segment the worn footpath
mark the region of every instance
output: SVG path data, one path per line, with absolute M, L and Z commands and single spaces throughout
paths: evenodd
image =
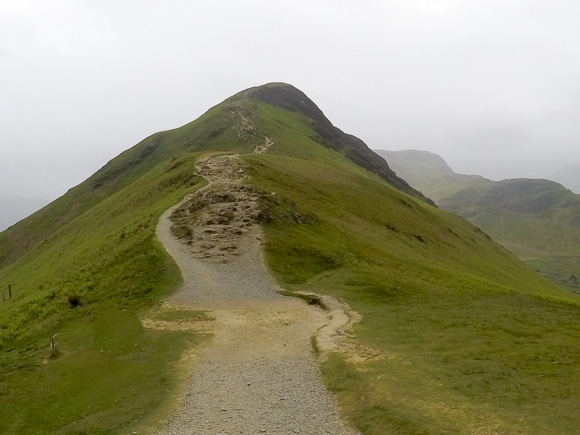
M 210 182 L 206 187 L 185 199 L 162 216 L 157 229 L 158 238 L 180 266 L 184 277 L 184 285 L 161 309 L 205 311 L 207 317 L 200 321 L 178 322 L 143 319 L 145 327 L 163 329 L 190 329 L 213 334 L 205 346 L 186 355 L 181 365 L 188 372 L 177 407 L 167 421 L 161 422 L 156 434 L 357 434 L 341 418 L 335 397 L 324 388 L 319 371 L 319 357 L 313 352 L 311 337 L 315 336 L 323 355 L 345 339 L 346 329 L 354 320 L 353 315 L 340 301 L 327 297 L 322 298 L 330 310 L 308 305 L 301 299 L 282 296 L 263 263 L 260 251 L 262 233 L 257 221 L 261 193 L 243 183 L 245 172 L 240 158 L 234 155 L 214 155 L 199 161 L 197 171 Z M 264 144 L 256 152 L 264 152 L 273 143 L 267 137 Z

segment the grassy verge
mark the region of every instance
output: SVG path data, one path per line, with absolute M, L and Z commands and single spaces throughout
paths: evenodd
M 178 360 L 184 347 L 196 345 L 200 340 L 200 336 L 184 333 L 160 331 L 144 331 L 137 316 L 126 311 L 111 310 L 89 318 L 72 322 L 60 331 L 57 337 L 58 341 L 57 355 L 53 356 L 49 350 L 39 354 L 35 365 L 3 374 L 0 380 L 3 394 L 0 400 L 3 417 L 0 422 L 0 433 L 100 433 L 125 432 L 133 424 L 140 422 L 161 405 L 168 394 L 175 386 L 175 378 L 170 370 Z
M 577 352 L 580 330 L 577 323 L 580 307 L 514 294 L 487 294 L 450 296 L 438 293 L 401 300 L 398 304 L 363 301 L 345 290 L 348 302 L 363 315 L 363 321 L 356 328 L 357 336 L 365 346 L 370 346 L 376 353 L 365 362 L 348 363 L 347 356 L 337 355 L 323 366 L 329 388 L 337 391 L 357 426 L 366 433 L 381 434 L 386 426 L 405 433 L 410 427 L 414 433 L 471 433 L 481 431 L 512 433 L 574 433 L 578 424 L 575 409 L 580 401 L 580 396 L 571 383 L 580 378 L 580 359 Z M 361 380 L 356 384 L 347 384 L 351 376 Z
M 452 215 L 417 202 L 392 190 L 376 179 L 331 169 L 321 164 L 271 156 L 247 157 L 252 167 L 252 183 L 277 194 L 265 204 L 271 220 L 265 225 L 267 258 L 271 268 L 289 290 L 311 290 L 340 296 L 364 318 L 354 329 L 361 346 L 360 355 L 334 354 L 323 366 L 324 379 L 330 389 L 335 390 L 348 417 L 364 433 L 574 433 L 580 422 L 575 410 L 580 404 L 580 393 L 574 387 L 580 380 L 580 328 L 576 322 L 580 314 L 579 298 L 543 279 L 469 223 Z

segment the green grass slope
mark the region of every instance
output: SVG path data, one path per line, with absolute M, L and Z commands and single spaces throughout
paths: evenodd
M 172 369 L 184 346 L 201 338 L 193 335 L 144 331 L 137 317 L 180 283 L 179 271 L 156 241 L 154 231 L 159 215 L 191 189 L 204 183 L 192 173 L 193 156 L 185 156 L 162 165 L 98 204 L 49 235 L 45 241 L 27 252 L 16 262 L 0 270 L 0 280 L 5 300 L 0 305 L 0 433 L 103 433 L 121 429 L 162 404 L 163 393 L 173 388 Z M 58 343 L 58 353 L 54 358 L 49 349 L 50 339 L 55 333 Z M 9 284 L 13 298 L 7 299 Z
M 575 433 L 580 423 L 576 413 L 580 394 L 574 386 L 580 376 L 579 297 L 545 280 L 467 221 L 408 197 L 375 178 L 293 158 L 269 155 L 246 157 L 252 168 L 252 183 L 277 195 L 264 198 L 267 259 L 285 288 L 329 293 L 340 297 L 363 316 L 354 331 L 359 342 L 354 351 L 334 354 L 322 367 L 327 386 L 338 393 L 342 406 L 353 422 L 364 434 L 409 433 Z
M 219 151 L 250 152 L 254 146 L 239 138 L 232 126 L 235 120 L 227 106 L 217 106 L 195 121 L 181 128 L 151 136 L 111 161 L 93 176 L 38 212 L 0 234 L 0 287 L 4 293 L 0 308 L 0 433 L 65 433 L 125 431 L 127 426 L 161 406 L 175 380 L 172 370 L 182 350 L 201 337 L 163 332 L 156 333 L 136 327 L 137 316 L 156 305 L 159 300 L 180 284 L 179 270 L 156 240 L 154 230 L 161 213 L 190 192 L 204 185 L 204 180 L 195 176 L 196 151 Z M 54 333 L 61 344 L 57 358 L 50 358 L 49 342 Z M 109 326 L 111 319 L 119 318 L 115 330 L 136 329 L 133 333 L 119 336 Z
M 203 152 L 239 152 L 246 159 L 252 183 L 268 193 L 262 202 L 268 264 L 288 290 L 310 289 L 339 295 L 364 316 L 355 330 L 358 346 L 352 355 L 334 354 L 323 366 L 326 384 L 338 393 L 349 418 L 365 433 L 403 432 L 527 431 L 532 427 L 564 432 L 577 425 L 578 393 L 571 387 L 578 382 L 578 298 L 541 278 L 471 224 L 458 217 L 430 206 L 427 199 L 396 176 L 384 160 L 375 157 L 362 142 L 336 129 L 304 94 L 288 85 L 273 84 L 239 93 L 184 127 L 151 136 L 119 156 L 79 186 L 29 218 L 0 234 L 0 284 L 5 296 L 0 306 L 0 433 L 132 433 L 161 416 L 176 385 L 175 365 L 184 349 L 203 340 L 199 335 L 143 329 L 139 319 L 180 284 L 179 271 L 155 239 L 154 230 L 161 212 L 205 183 L 194 174 L 195 161 Z M 275 143 L 264 156 L 250 154 L 267 136 Z M 48 344 L 55 333 L 60 346 L 53 357 Z
M 434 199 L 440 207 L 467 218 L 546 277 L 576 292 L 580 291 L 579 279 L 580 275 L 580 196 L 552 181 L 533 179 L 513 179 L 496 182 L 477 176 L 470 176 L 454 173 L 439 155 L 421 151 L 379 151 L 388 158 L 391 166 L 412 185 Z
M 153 333 L 136 326 L 138 316 L 155 306 L 159 300 L 177 287 L 180 281 L 178 270 L 154 237 L 154 229 L 161 213 L 204 182 L 193 174 L 199 152 L 226 152 L 250 153 L 270 135 L 276 137 L 276 144 L 270 151 L 315 161 L 322 161 L 344 170 L 367 171 L 353 164 L 352 158 L 365 164 L 368 169 L 414 194 L 422 196 L 393 174 L 384 161 L 373 162 L 372 152 L 361 142 L 336 130 L 318 109 L 303 93 L 288 85 L 275 84 L 242 92 L 210 110 L 197 120 L 177 129 L 154 134 L 112 160 L 95 174 L 46 207 L 0 234 L 0 288 L 4 292 L 0 310 L 0 433 L 61 433 L 126 431 L 128 426 L 161 406 L 176 378 L 170 373 L 182 349 L 200 337 L 181 334 Z M 282 101 L 300 105 L 285 108 L 264 102 L 277 92 L 283 92 Z M 59 341 L 59 354 L 53 358 L 48 347 L 54 333 Z

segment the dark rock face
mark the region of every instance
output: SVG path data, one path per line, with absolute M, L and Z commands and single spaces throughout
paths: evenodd
M 333 126 L 316 104 L 301 91 L 290 85 L 282 84 L 270 84 L 247 90 L 247 98 L 263 102 L 289 110 L 300 112 L 312 120 L 314 129 L 318 136 L 318 140 L 322 145 L 344 153 L 352 161 L 362 167 L 380 176 L 396 188 L 435 206 L 434 202 L 412 187 L 391 169 L 385 159 L 376 154 L 363 141 L 356 137 L 345 133 Z

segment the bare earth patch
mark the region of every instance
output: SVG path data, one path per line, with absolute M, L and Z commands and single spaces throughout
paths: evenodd
M 179 265 L 184 277 L 184 286 L 161 309 L 179 311 L 187 315 L 187 310 L 205 311 L 211 320 L 198 320 L 189 316 L 176 320 L 143 319 L 144 327 L 159 329 L 186 329 L 213 334 L 205 347 L 189 352 L 180 364 L 185 378 L 177 407 L 167 421 L 160 422 L 155 434 L 238 434 L 242 433 L 291 434 L 357 434 L 341 419 L 335 397 L 324 388 L 311 340 L 313 335 L 322 357 L 344 340 L 346 330 L 356 319 L 356 315 L 335 299 L 324 296 L 323 301 L 329 311 L 306 304 L 302 299 L 285 297 L 279 294 L 277 285 L 269 275 L 260 255 L 261 230 L 256 221 L 259 213 L 258 200 L 263 193 L 241 183 L 245 175 L 240 159 L 232 154 L 206 158 L 198 163 L 198 172 L 209 180 L 209 184 L 165 213 L 159 221 L 157 236 Z M 257 148 L 256 153 L 265 152 L 272 142 L 267 138 L 265 145 Z

